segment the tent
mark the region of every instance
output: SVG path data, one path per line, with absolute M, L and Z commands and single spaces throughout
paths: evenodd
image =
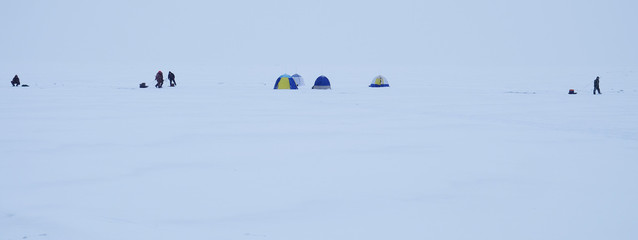
M 292 74 L 292 77 L 295 82 L 297 86 L 303 86 L 305 85 L 303 77 L 298 74 L 294 74 L 293 76 Z
M 322 75 L 323 76 L 318 77 L 316 80 L 312 89 L 331 89 L 331 86 L 328 78 Z
M 386 78 L 380 75 L 376 77 L 375 77 L 369 87 L 389 87 L 389 84 Z
M 274 89 L 298 89 L 296 84 L 292 77 L 290 75 L 284 74 L 285 75 L 281 75 L 277 80 L 274 86 Z

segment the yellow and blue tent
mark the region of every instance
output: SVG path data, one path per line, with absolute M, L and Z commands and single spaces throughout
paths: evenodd
M 298 89 L 297 86 L 297 85 L 294 80 L 290 75 L 284 74 L 285 75 L 281 75 L 277 80 L 274 86 L 274 89 Z
M 369 87 L 389 87 L 389 84 L 386 78 L 380 75 L 376 77 L 375 77 Z

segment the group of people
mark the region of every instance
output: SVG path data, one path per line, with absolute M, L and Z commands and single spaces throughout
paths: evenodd
M 156 73 L 155 79 L 158 83 L 154 86 L 157 88 L 162 88 L 164 81 L 164 79 L 162 71 L 158 71 L 157 75 Z M 600 78 L 598 75 L 594 81 L 594 88 L 593 93 L 595 96 L 597 91 L 600 95 L 601 94 L 600 87 Z M 176 85 L 175 79 L 175 75 L 170 71 L 169 70 L 168 76 L 170 87 L 175 87 Z M 19 75 L 15 75 L 11 82 L 12 86 L 17 87 L 15 86 L 20 86 L 20 80 L 18 76 Z M 141 84 L 140 87 L 145 86 L 145 84 Z
M 162 88 L 164 81 L 164 79 L 162 71 L 158 71 L 158 72 L 155 77 L 155 79 L 157 82 L 155 86 L 157 88 Z M 176 85 L 175 79 L 175 75 L 170 71 L 169 70 L 168 76 L 170 87 L 175 87 Z

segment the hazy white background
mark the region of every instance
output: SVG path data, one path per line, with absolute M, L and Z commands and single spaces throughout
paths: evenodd
M 95 81 L 127 78 L 134 82 L 152 78 L 157 70 L 173 70 L 181 77 L 187 76 L 216 75 L 226 78 L 261 68 L 265 77 L 298 70 L 331 72 L 338 68 L 355 69 L 363 67 L 381 70 L 398 66 L 413 68 L 411 76 L 428 74 L 428 68 L 451 68 L 463 72 L 465 67 L 484 69 L 551 67 L 577 67 L 578 71 L 594 67 L 618 67 L 635 66 L 638 61 L 637 36 L 634 24 L 638 22 L 638 3 L 634 1 L 567 1 L 563 0 L 509 1 L 490 0 L 486 1 L 332 1 L 191 1 L 121 1 L 44 1 L 22 0 L 1 2 L 0 74 L 9 80 L 15 74 L 20 74 L 25 81 L 52 81 L 53 77 L 70 80 Z

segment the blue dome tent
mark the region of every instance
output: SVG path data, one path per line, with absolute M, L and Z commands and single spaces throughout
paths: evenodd
M 331 89 L 331 86 L 328 78 L 322 75 L 323 76 L 318 77 L 315 82 L 314 87 L 313 85 L 312 89 Z

